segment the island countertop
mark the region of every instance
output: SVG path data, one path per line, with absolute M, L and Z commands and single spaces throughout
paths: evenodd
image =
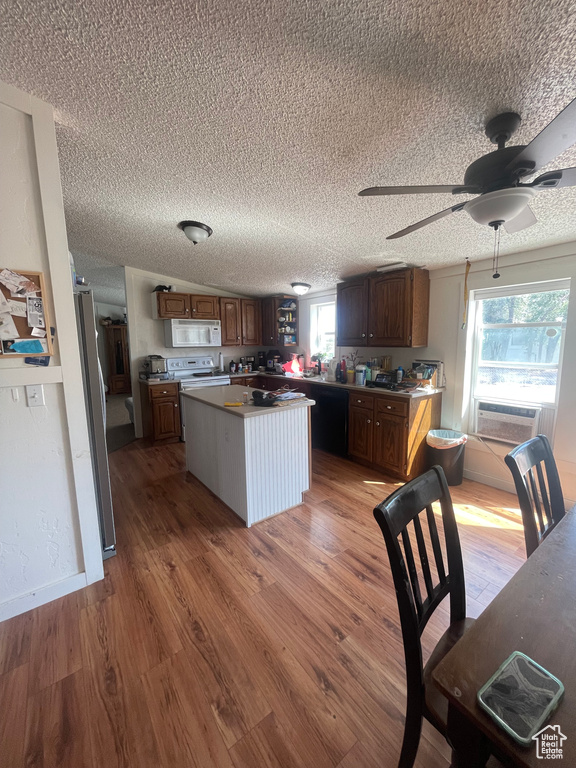
M 316 403 L 312 400 L 303 398 L 303 401 L 284 406 L 261 407 L 247 404 L 237 407 L 224 406 L 226 402 L 242 402 L 244 393 L 247 392 L 250 401 L 255 388 L 232 384 L 228 385 L 187 390 L 181 392 L 181 397 L 191 399 L 224 411 L 240 418 L 246 418 L 262 416 L 282 410 L 310 407 Z

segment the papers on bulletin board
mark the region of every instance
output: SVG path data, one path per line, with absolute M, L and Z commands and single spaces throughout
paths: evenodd
M 17 329 L 11 314 L 8 313 L 0 314 L 0 340 L 10 340 L 19 338 L 20 336 Z
M 9 301 L 5 298 L 4 294 L 0 291 L 0 314 L 7 313 L 11 313 L 11 309 Z
M 4 354 L 16 353 L 19 354 L 40 354 L 48 351 L 47 343 L 47 339 L 24 339 L 22 340 L 8 340 L 2 342 L 2 349 Z
M 8 307 L 8 311 L 11 315 L 16 316 L 25 317 L 27 313 L 27 306 L 25 302 L 11 299 L 7 301 Z M 0 294 L 3 298 L 3 295 L 0 291 Z M 0 309 L 0 312 L 4 311 Z
M 46 336 L 46 330 L 39 328 L 36 327 L 32 329 L 31 334 L 31 335 L 35 337 L 42 338 Z
M 28 296 L 26 300 L 28 325 L 33 328 L 45 328 L 45 324 L 43 304 L 43 298 Z
M 8 269 L 3 269 L 0 273 L 0 282 L 10 291 L 12 296 L 19 296 L 23 297 L 40 291 L 40 288 L 30 279 L 18 273 Z

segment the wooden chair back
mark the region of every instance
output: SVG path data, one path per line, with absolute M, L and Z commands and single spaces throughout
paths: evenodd
M 381 529 L 386 545 L 396 592 L 402 630 L 407 676 L 408 709 L 419 708 L 424 711 L 424 691 L 422 653 L 420 637 L 433 611 L 446 596 L 450 594 L 450 622 L 465 620 L 466 605 L 464 573 L 459 537 L 452 502 L 442 467 L 434 466 L 427 472 L 404 485 L 374 509 L 374 516 Z M 432 505 L 439 501 L 444 534 L 445 557 L 443 553 L 435 515 Z M 431 564 L 435 572 L 433 576 Z
M 563 493 L 554 457 L 547 436 L 538 435 L 513 449 L 504 459 L 513 477 L 522 515 L 527 555 L 528 558 L 542 541 L 565 515 Z

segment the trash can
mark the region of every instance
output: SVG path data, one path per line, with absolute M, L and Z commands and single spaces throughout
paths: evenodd
M 449 486 L 454 486 L 462 484 L 464 463 L 464 453 L 467 435 L 454 430 L 438 429 L 429 431 L 426 437 L 431 465 L 439 465 L 443 469 Z

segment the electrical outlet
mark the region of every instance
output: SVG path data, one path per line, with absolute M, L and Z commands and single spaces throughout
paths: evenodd
M 44 392 L 43 385 L 33 385 L 31 386 L 26 386 L 26 390 L 27 402 L 28 407 L 45 406 Z

